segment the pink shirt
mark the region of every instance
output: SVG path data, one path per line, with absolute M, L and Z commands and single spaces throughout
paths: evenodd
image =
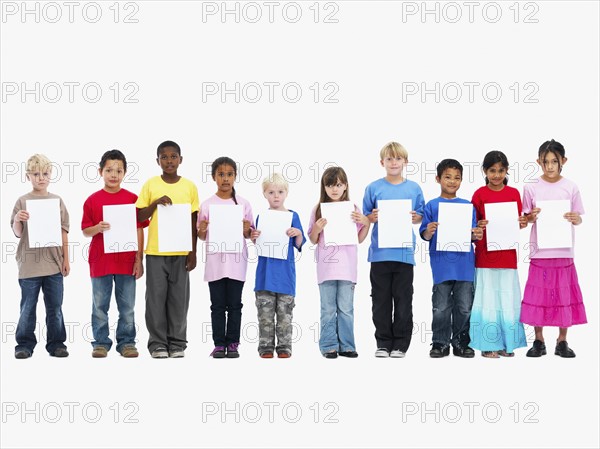
M 209 252 L 208 245 L 205 245 L 206 256 L 204 281 L 210 282 L 226 278 L 230 278 L 244 282 L 246 278 L 248 255 L 246 240 L 244 238 L 242 253 L 219 253 Z M 211 204 L 224 205 L 235 205 L 233 199 L 224 200 L 215 195 L 202 202 L 198 216 L 198 222 L 205 220 L 210 222 L 209 215 L 209 207 Z M 245 199 L 236 194 L 237 204 L 243 206 L 243 214 L 244 220 L 248 220 L 252 225 L 253 219 L 251 204 Z M 209 223 L 206 240 L 209 241 L 210 227 Z
M 557 200 L 571 200 L 571 212 L 576 212 L 580 214 L 584 214 L 584 209 L 579 190 L 576 184 L 564 177 L 555 183 L 546 182 L 541 177 L 529 184 L 525 184 L 523 196 L 523 212 L 528 214 L 536 207 L 536 201 Z M 530 257 L 543 259 L 558 258 L 574 258 L 574 248 L 538 249 L 537 240 L 537 223 L 534 223 L 531 230 L 530 239 Z M 574 242 L 574 225 L 572 228 Z
M 343 280 L 357 283 L 357 257 L 358 245 L 335 245 L 325 246 L 323 242 L 324 241 L 323 232 L 320 232 L 315 253 L 315 257 L 317 264 L 317 276 L 318 284 L 331 280 Z M 308 232 L 310 234 L 315 223 L 317 205 L 312 209 Z M 357 234 L 365 226 L 361 223 L 357 223 Z M 355 210 L 360 213 L 361 211 L 355 204 Z

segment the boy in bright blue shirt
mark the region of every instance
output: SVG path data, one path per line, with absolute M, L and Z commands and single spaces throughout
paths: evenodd
M 472 244 L 468 252 L 450 251 L 437 251 L 437 239 L 439 203 L 472 204 L 467 200 L 459 198 L 455 195 L 461 185 L 463 168 L 459 162 L 453 159 L 445 159 L 438 164 L 436 180 L 441 186 L 441 195 L 426 204 L 422 223 L 420 229 L 420 234 L 423 239 L 429 242 L 430 260 L 433 276 L 432 348 L 429 357 L 440 358 L 449 355 L 449 349 L 452 344 L 454 355 L 465 358 L 474 358 L 474 351 L 469 346 L 469 324 L 474 295 L 474 288 L 473 284 L 475 272 L 474 254 Z M 471 240 L 480 240 L 483 236 L 483 230 L 477 227 L 476 213 L 473 208 Z

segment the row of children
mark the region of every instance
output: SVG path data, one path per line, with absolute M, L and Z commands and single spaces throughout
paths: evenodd
M 429 242 L 433 282 L 432 358 L 448 356 L 452 345 L 454 356 L 473 358 L 475 348 L 488 358 L 512 357 L 516 348 L 527 346 L 522 322 L 535 326 L 535 341 L 527 356 L 538 357 L 546 354 L 543 326 L 560 327 L 555 353 L 563 357 L 575 357 L 566 340 L 568 326 L 587 322 L 571 248 L 532 250 L 530 269 L 522 303 L 515 250 L 487 251 L 485 204 L 516 201 L 519 214 L 515 216 L 522 229 L 532 222 L 532 248 L 536 248 L 536 221 L 541 209 L 535 205 L 540 200 L 569 199 L 572 210 L 563 217 L 574 225 L 579 225 L 584 211 L 577 185 L 560 175 L 566 160 L 564 147 L 554 140 L 542 143 L 537 160 L 544 173 L 536 182 L 525 186 L 523 205 L 518 191 L 507 185 L 508 160 L 504 154 L 494 150 L 485 156 L 482 167 L 487 183 L 473 194 L 472 240 L 477 249 L 448 255 L 436 250 L 439 204 L 471 202 L 457 197 L 463 170 L 458 160 L 446 159 L 438 164 L 436 180 L 441 186 L 441 195 L 426 204 L 419 185 L 403 177 L 409 153 L 399 144 L 391 141 L 380 152 L 380 162 L 387 175 L 366 187 L 362 211 L 356 204 L 349 218 L 355 223 L 359 243 L 365 240 L 373 223 L 369 255 L 373 321 L 377 346 L 376 357 L 404 357 L 410 345 L 413 325 L 412 306 L 415 238 L 412 247 L 386 248 L 378 246 L 379 200 L 411 199 L 413 224 L 420 224 L 420 236 Z M 246 238 L 255 242 L 261 235 L 258 216 L 255 222 L 249 202 L 237 194 L 234 185 L 237 174 L 236 162 L 224 156 L 213 161 L 211 174 L 218 191 L 200 205 L 196 185 L 177 174 L 182 160 L 180 147 L 173 141 L 160 143 L 156 156 L 163 173 L 146 181 L 138 197 L 120 186 L 128 167 L 125 157 L 118 149 L 104 153 L 99 166 L 105 188 L 89 196 L 83 207 L 82 229 L 85 236 L 92 237 L 89 259 L 93 294 L 93 357 L 106 357 L 113 343 L 109 336 L 108 312 L 114 284 L 119 317 L 116 331 L 117 351 L 124 357 L 138 357 L 134 319 L 135 281 L 143 275 L 144 227 L 149 226 L 146 252 L 146 325 L 149 333 L 148 350 L 153 358 L 182 358 L 187 345 L 187 317 L 190 295 L 189 272 L 196 267 L 196 241 L 210 239 L 210 205 L 239 205 L 243 207 L 243 256 L 247 256 Z M 34 189 L 17 200 L 11 219 L 12 230 L 20 240 L 17 255 L 22 296 L 16 338 L 15 358 L 31 358 L 35 345 L 36 306 L 40 289 L 44 291 L 47 331 L 47 350 L 51 356 L 67 357 L 66 334 L 62 313 L 63 277 L 69 274 L 68 239 L 69 215 L 60 197 L 48 192 L 52 164 L 45 156 L 35 155 L 27 162 L 27 175 Z M 331 167 L 322 174 L 320 200 L 312 210 L 308 232 L 311 242 L 316 244 L 317 275 L 321 299 L 320 351 L 325 358 L 357 357 L 354 336 L 353 296 L 357 277 L 357 245 L 329 246 L 324 244 L 323 231 L 328 224 L 321 211 L 321 203 L 349 201 L 349 182 L 342 167 Z M 287 259 L 259 256 L 255 285 L 259 327 L 259 356 L 289 358 L 292 353 L 292 314 L 296 297 L 295 250 L 300 251 L 306 240 L 298 214 L 292 210 L 292 222 L 286 233 L 289 240 Z M 204 280 L 209 284 L 214 347 L 212 358 L 237 358 L 240 339 L 242 296 L 248 258 L 207 250 Z M 28 236 L 26 201 L 56 197 L 60 202 L 63 246 L 30 248 Z M 159 252 L 157 207 L 172 204 L 191 204 L 190 230 L 193 243 L 192 252 Z M 103 218 L 103 205 L 136 204 L 138 252 L 104 253 L 103 235 L 111 226 Z M 289 186 L 280 174 L 272 174 L 261 185 L 270 210 L 284 211 Z

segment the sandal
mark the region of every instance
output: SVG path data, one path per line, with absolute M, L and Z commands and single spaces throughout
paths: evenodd
M 514 352 L 509 353 L 504 350 L 505 349 L 498 351 L 498 355 L 502 357 L 506 357 L 511 358 L 509 357 L 514 357 Z
M 488 358 L 499 358 L 498 352 L 496 351 L 482 351 L 482 356 Z

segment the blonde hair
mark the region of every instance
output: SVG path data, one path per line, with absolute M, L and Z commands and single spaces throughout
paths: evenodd
M 381 161 L 387 157 L 400 157 L 408 160 L 408 153 L 406 149 L 400 144 L 396 142 L 390 142 L 381 149 L 380 154 Z
M 271 175 L 264 178 L 262 185 L 263 192 L 266 191 L 269 186 L 272 185 L 281 187 L 287 191 L 289 191 L 289 185 L 286 179 L 279 173 L 272 173 Z
M 51 171 L 52 169 L 52 164 L 50 160 L 46 156 L 42 154 L 35 154 L 27 160 L 27 164 L 26 169 L 28 173 L 41 172 L 48 170 Z

